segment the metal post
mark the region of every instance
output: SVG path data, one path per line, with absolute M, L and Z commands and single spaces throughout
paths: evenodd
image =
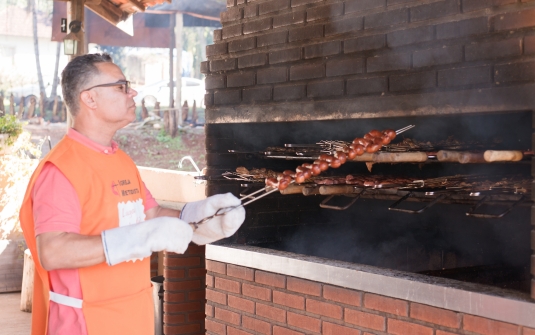
M 89 30 L 85 29 L 85 20 L 86 12 L 90 10 L 84 6 L 82 10 L 83 14 L 82 27 L 82 31 L 79 33 L 84 36 L 83 37 L 81 42 L 83 43 L 83 50 L 81 54 L 87 54 L 89 50 L 88 45 L 89 44 L 88 37 L 88 31 Z M 85 0 L 84 0 L 84 4 L 85 2 Z
M 175 28 L 175 44 L 177 52 L 176 63 L 176 79 L 177 83 L 176 88 L 176 105 L 178 108 L 175 112 L 175 120 L 176 120 L 174 132 L 176 132 L 177 125 L 182 125 L 183 121 L 182 114 L 182 99 L 181 92 L 182 80 L 181 82 L 182 74 L 182 55 L 183 43 L 182 39 L 183 33 L 183 13 L 176 13 Z
M 169 14 L 170 16 L 170 31 L 169 29 L 170 34 L 169 55 L 169 85 L 168 83 L 169 89 L 169 107 L 172 108 L 174 107 L 174 72 L 173 67 L 174 65 L 173 52 L 175 45 L 174 27 L 175 25 L 175 18 L 173 14 Z
M 174 61 L 173 50 L 175 46 L 175 17 L 173 14 L 169 14 L 170 16 L 170 37 L 169 60 L 169 107 L 170 109 L 174 108 L 175 103 L 174 96 L 174 88 L 175 84 L 174 75 Z M 169 113 L 168 134 L 174 137 L 176 133 L 176 121 L 175 114 L 173 110 L 172 110 L 167 113 Z

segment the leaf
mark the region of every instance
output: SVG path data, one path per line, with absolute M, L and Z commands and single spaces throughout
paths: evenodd
M 16 139 L 22 132 L 22 125 L 17 119 L 14 115 L 5 115 L 0 118 L 0 134 L 9 134 L 7 142 L 8 146 L 12 145 Z

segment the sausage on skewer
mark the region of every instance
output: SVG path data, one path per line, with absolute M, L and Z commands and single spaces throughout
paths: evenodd
M 284 190 L 294 181 L 299 184 L 305 182 L 305 180 L 318 175 L 330 167 L 334 168 L 338 168 L 349 159 L 353 159 L 357 156 L 361 155 L 365 152 L 370 153 L 374 153 L 380 150 L 382 146 L 390 143 L 396 136 L 396 131 L 389 129 L 382 131 L 373 129 L 362 138 L 355 138 L 346 150 L 334 152 L 335 155 L 321 154 L 319 158 L 312 163 L 305 163 L 296 168 L 296 172 L 287 170 L 277 176 L 277 178 L 266 178 L 266 186 L 271 187 L 276 187 L 280 190 Z

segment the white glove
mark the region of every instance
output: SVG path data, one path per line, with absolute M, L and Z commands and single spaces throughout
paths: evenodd
M 202 224 L 194 231 L 192 241 L 198 245 L 204 245 L 233 235 L 239 228 L 245 219 L 245 209 L 242 207 L 237 207 L 224 215 L 215 217 L 208 221 Z M 183 209 L 180 218 L 188 223 L 197 222 L 206 217 L 213 215 L 218 209 L 233 206 L 239 206 L 242 202 L 229 192 L 225 194 L 220 194 L 209 197 L 207 199 L 195 202 L 187 203 Z
M 125 261 L 149 257 L 153 252 L 164 251 L 162 250 L 178 253 L 183 253 L 187 248 L 192 238 L 193 231 L 189 224 L 177 218 L 169 217 L 159 217 L 136 224 L 135 224 L 102 231 L 101 235 L 107 263 L 111 266 Z

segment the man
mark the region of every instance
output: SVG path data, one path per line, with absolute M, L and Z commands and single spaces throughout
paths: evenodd
M 112 139 L 117 130 L 135 120 L 135 104 L 133 99 L 138 93 L 130 87 L 124 75 L 107 54 L 91 54 L 74 58 L 62 72 L 62 87 L 64 99 L 73 118 L 73 126 L 68 133 L 41 162 L 31 178 L 20 213 L 21 223 L 28 246 L 32 253 L 36 267 L 33 304 L 32 334 L 55 335 L 152 334 L 154 327 L 150 278 L 150 253 L 164 250 L 183 254 L 191 240 L 197 244 L 205 244 L 232 235 L 244 221 L 245 212 L 239 199 L 230 194 L 212 196 L 205 200 L 187 204 L 181 212 L 158 206 L 145 186 L 133 161 L 119 149 Z M 194 231 L 189 223 L 198 221 L 223 207 L 238 207 L 201 225 Z

